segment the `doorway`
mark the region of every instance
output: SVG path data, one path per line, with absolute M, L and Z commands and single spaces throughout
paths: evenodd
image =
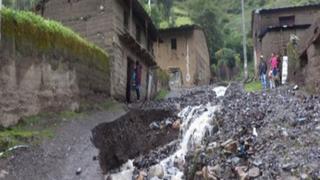
M 129 58 L 127 58 L 127 82 L 126 95 L 126 99 L 127 103 L 131 103 L 131 94 L 132 88 L 131 90 L 132 86 L 132 77 L 133 71 L 134 61 Z

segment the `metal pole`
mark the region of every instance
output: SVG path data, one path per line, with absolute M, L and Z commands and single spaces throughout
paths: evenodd
M 246 38 L 245 21 L 244 4 L 244 0 L 241 0 L 242 12 L 242 23 L 243 39 L 243 46 L 244 62 L 244 80 L 246 81 L 248 78 L 248 72 L 247 55 L 247 45 Z

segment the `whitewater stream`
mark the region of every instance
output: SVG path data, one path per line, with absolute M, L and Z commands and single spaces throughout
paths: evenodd
M 183 109 L 178 115 L 182 120 L 180 131 L 181 131 L 180 142 L 176 152 L 171 155 L 159 163 L 162 167 L 164 171 L 164 179 L 179 180 L 183 179 L 183 169 L 174 165 L 177 163 L 181 165 L 185 164 L 185 157 L 190 150 L 194 150 L 196 147 L 201 146 L 203 140 L 206 134 L 210 135 L 212 127 L 214 113 L 219 109 L 219 105 L 213 104 L 208 103 L 208 104 L 197 106 L 189 106 Z M 133 172 L 135 168 L 133 164 L 133 160 L 129 160 L 128 162 L 121 167 L 121 171 L 118 173 L 110 175 L 112 180 L 132 180 Z M 221 86 L 213 89 L 217 96 L 218 97 L 224 96 L 227 88 Z M 150 180 L 158 180 L 155 177 Z

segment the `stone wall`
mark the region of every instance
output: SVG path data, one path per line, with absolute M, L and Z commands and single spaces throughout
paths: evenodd
M 1 66 L 0 73 L 0 125 L 6 127 L 16 124 L 22 117 L 34 115 L 44 112 L 71 111 L 76 111 L 79 107 L 81 102 L 100 99 L 101 100 L 109 96 L 109 81 L 108 74 L 92 65 L 91 60 L 81 60 L 80 58 L 72 56 L 62 56 L 58 53 L 52 52 L 44 54 L 38 53 L 37 50 L 32 50 L 32 47 L 28 47 L 12 40 L 2 37 L 2 43 L 0 49 L 0 62 Z M 28 49 L 28 53 L 21 50 Z

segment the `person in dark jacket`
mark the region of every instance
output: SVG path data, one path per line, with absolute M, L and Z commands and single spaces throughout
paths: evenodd
M 141 74 L 142 68 L 139 63 L 138 61 L 137 61 L 134 68 L 134 77 L 133 75 L 134 79 L 134 84 L 137 96 L 137 100 L 140 100 L 140 94 L 141 78 Z
M 259 71 L 259 75 L 260 79 L 263 89 L 266 89 L 267 87 L 267 65 L 264 59 L 263 55 L 260 56 Z

